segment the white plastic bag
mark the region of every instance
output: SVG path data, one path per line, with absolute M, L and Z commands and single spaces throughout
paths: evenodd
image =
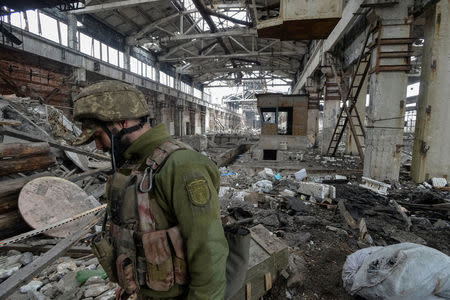
M 358 295 L 367 299 L 414 300 L 450 299 L 450 257 L 435 249 L 412 243 L 402 243 L 384 247 L 374 247 L 360 250 L 348 256 L 342 274 L 345 289 L 352 295 Z

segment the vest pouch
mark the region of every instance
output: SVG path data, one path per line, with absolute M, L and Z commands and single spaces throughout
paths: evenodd
M 117 251 L 116 268 L 117 273 L 118 283 L 128 294 L 133 294 L 139 290 L 139 286 L 136 267 L 136 253 L 135 242 L 133 236 L 133 231 L 113 224 L 111 224 L 114 233 L 113 235 L 116 246 Z
M 147 271 L 146 284 L 152 289 L 156 291 L 167 291 L 174 285 L 174 275 L 172 257 L 170 247 L 168 242 L 166 230 L 161 230 L 142 234 L 142 242 L 147 264 Z
M 115 257 L 114 248 L 110 240 L 109 236 L 100 234 L 97 234 L 93 240 L 91 246 L 92 251 L 99 261 L 103 269 L 106 273 L 110 281 L 117 283 L 118 282 L 117 277 L 115 265 Z
M 174 255 L 172 256 L 173 262 L 175 281 L 178 285 L 183 285 L 188 283 L 187 274 L 187 267 L 184 244 L 179 227 L 175 226 L 167 230 L 167 234 L 170 240 L 174 251 Z
M 120 173 L 115 173 L 111 178 L 109 183 L 108 198 L 108 205 L 109 213 L 112 222 L 118 225 L 134 224 L 137 220 L 137 213 L 136 209 L 137 205 L 136 184 L 137 176 L 127 176 Z

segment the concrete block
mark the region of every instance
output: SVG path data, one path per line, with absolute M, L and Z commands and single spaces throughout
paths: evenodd
M 369 178 L 365 177 L 362 177 L 362 179 L 365 183 L 364 184 L 360 184 L 360 187 L 362 187 L 373 191 L 381 195 L 387 195 L 388 193 L 388 189 L 391 188 L 391 185 Z
M 445 187 L 447 184 L 447 180 L 444 178 L 437 178 L 435 177 L 431 179 L 432 185 L 434 187 L 440 188 L 441 187 Z
M 300 185 L 298 191 L 299 193 L 312 196 L 316 198 L 324 199 L 328 197 L 334 199 L 336 196 L 336 191 L 334 187 L 329 185 L 325 184 L 310 182 L 300 182 Z

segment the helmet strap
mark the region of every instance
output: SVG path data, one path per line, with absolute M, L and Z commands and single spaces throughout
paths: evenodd
M 122 138 L 125 135 L 136 131 L 142 128 L 144 124 L 143 124 L 142 120 L 140 123 L 134 126 L 127 128 L 122 128 L 120 132 L 119 132 L 117 136 L 118 138 Z
M 127 134 L 134 132 L 142 128 L 145 123 L 141 121 L 140 123 L 134 126 L 127 128 L 122 128 L 117 135 L 114 135 L 105 124 L 101 124 L 103 129 L 110 139 L 111 143 L 111 160 L 112 166 L 114 171 L 117 172 L 118 168 L 123 165 L 125 161 L 124 154 L 125 151 L 128 147 L 130 145 L 122 142 L 122 137 Z

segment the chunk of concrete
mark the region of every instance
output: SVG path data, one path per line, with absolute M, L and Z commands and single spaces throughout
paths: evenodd
M 25 294 L 32 291 L 37 291 L 43 284 L 41 281 L 33 280 L 27 284 L 21 287 L 20 290 L 21 293 Z
M 1 280 L 5 279 L 9 277 L 14 273 L 20 269 L 21 265 L 20 263 L 16 263 L 18 264 L 11 265 L 7 267 L 3 268 L 0 268 L 0 280 Z
M 431 179 L 432 185 L 433 187 L 437 188 L 441 188 L 446 186 L 448 182 L 447 181 L 445 178 L 437 178 L 435 177 Z
M 335 187 L 325 184 L 310 182 L 301 182 L 298 191 L 299 193 L 323 199 L 327 198 L 335 199 L 336 197 L 336 192 Z

